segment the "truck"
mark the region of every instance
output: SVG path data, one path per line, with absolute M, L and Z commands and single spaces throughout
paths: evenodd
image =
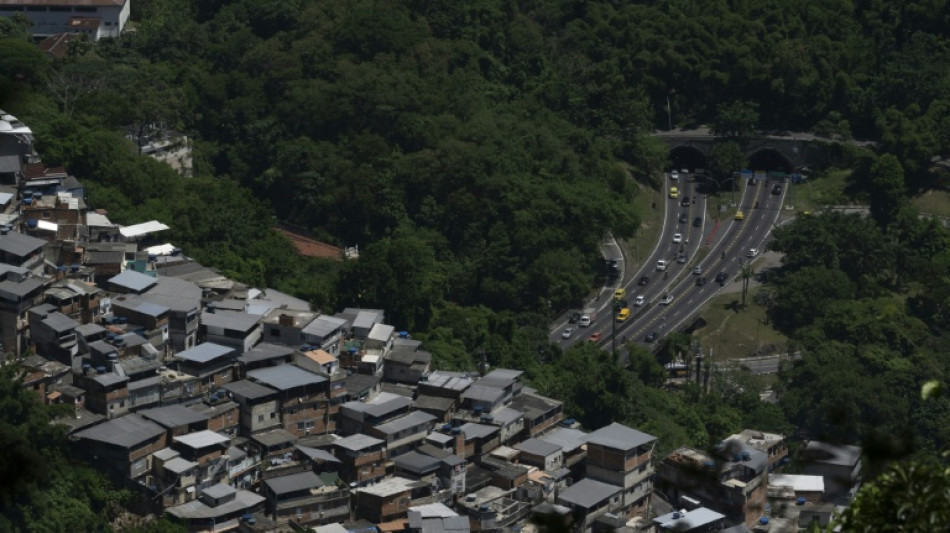
M 579 320 L 578 325 L 581 327 L 588 327 L 596 317 L 596 308 L 592 307 L 584 309 Z

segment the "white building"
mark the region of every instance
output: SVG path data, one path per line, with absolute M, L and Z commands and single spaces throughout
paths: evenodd
M 116 37 L 120 35 L 129 19 L 131 0 L 0 0 L 0 17 L 11 17 L 19 13 L 25 16 L 33 23 L 30 30 L 34 37 L 44 37 L 64 33 L 77 33 L 87 35 L 91 41 L 97 41 L 103 37 Z

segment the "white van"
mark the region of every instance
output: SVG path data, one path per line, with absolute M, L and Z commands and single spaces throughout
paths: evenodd
M 663 259 L 661 259 L 657 261 L 656 270 L 659 271 L 664 271 L 667 269 L 668 265 L 668 261 Z

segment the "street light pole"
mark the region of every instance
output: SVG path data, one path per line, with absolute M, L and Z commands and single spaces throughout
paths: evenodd
M 668 112 L 668 131 L 672 131 L 671 112 L 671 108 L 670 104 L 669 93 L 666 97 L 667 108 Z

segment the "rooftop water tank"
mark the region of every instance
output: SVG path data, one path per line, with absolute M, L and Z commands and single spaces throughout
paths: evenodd
M 806 499 L 804 497 L 800 497 L 796 499 L 796 504 L 800 506 L 804 505 L 806 503 Z
M 767 517 L 762 517 L 759 519 L 759 523 L 762 525 L 767 525 L 769 522 L 769 518 Z
M 96 369 L 97 373 L 100 374 L 105 374 L 106 372 L 106 367 L 104 366 L 97 366 Z

